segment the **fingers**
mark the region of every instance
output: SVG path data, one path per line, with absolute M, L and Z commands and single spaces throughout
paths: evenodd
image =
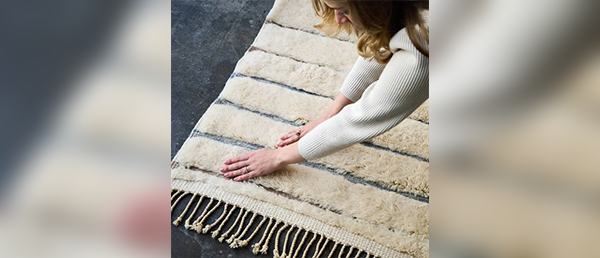
M 240 161 L 244 161 L 248 159 L 249 158 L 248 155 L 241 155 L 243 156 L 239 156 L 234 158 L 228 159 L 225 161 L 224 160 L 224 164 L 232 164 Z
M 249 179 L 254 177 L 258 175 L 258 173 L 254 171 L 250 171 L 249 173 L 243 174 L 233 179 L 236 181 L 241 181 Z
M 300 137 L 298 136 L 294 136 L 296 137 L 291 137 L 285 140 L 281 141 L 277 144 L 277 146 L 282 147 L 295 142 L 299 140 Z
M 281 137 L 281 142 L 280 140 L 277 144 L 278 147 L 282 147 L 295 142 L 296 141 L 305 133 L 302 129 L 304 127 L 301 127 L 301 128 L 290 131 L 288 134 Z M 300 136 L 299 136 L 295 133 L 299 130 L 302 130 Z
M 246 166 L 250 164 L 249 163 L 248 161 L 241 161 L 236 163 L 235 163 L 231 165 L 222 167 L 220 170 L 220 172 L 224 173 L 232 171 L 237 170 Z
M 297 130 L 293 130 L 289 132 L 285 135 L 280 138 L 282 140 L 288 139 L 291 135 L 294 135 Z
M 302 133 L 304 133 L 304 126 L 290 131 L 285 135 L 280 138 L 281 140 L 285 140 L 291 137 L 292 136 L 296 135 L 296 133 L 298 130 L 302 130 Z
M 241 168 L 231 172 L 225 173 L 224 177 L 230 178 L 235 177 L 235 179 L 233 180 L 240 181 L 238 180 L 241 176 L 242 179 L 247 179 L 255 176 L 256 174 L 255 170 L 254 172 L 249 166 L 248 168 L 249 172 L 247 174 L 244 167 Z
M 230 172 L 225 173 L 224 176 L 228 178 L 235 177 L 241 175 L 245 173 L 245 169 L 244 168 L 240 168 L 242 169 L 238 169 Z

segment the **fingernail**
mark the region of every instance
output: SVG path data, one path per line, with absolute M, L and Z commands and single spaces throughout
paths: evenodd
M 220 168 L 220 171 L 223 172 L 224 170 L 224 168 Z
M 231 174 L 229 173 L 228 173 L 223 174 L 227 177 Z

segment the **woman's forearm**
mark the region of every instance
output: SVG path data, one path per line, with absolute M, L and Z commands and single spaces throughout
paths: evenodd
M 326 120 L 334 116 L 338 113 L 347 105 L 353 103 L 353 102 L 340 92 L 337 96 L 333 103 L 329 106 L 324 115 L 325 120 Z
M 277 160 L 279 164 L 285 165 L 303 162 L 307 160 L 299 154 L 298 145 L 299 141 L 295 142 L 277 150 L 278 151 Z M 340 112 L 346 105 L 353 103 L 353 102 L 340 92 L 334 101 L 327 109 L 325 113 L 322 117 L 323 121 L 328 119 L 334 116 Z
M 284 165 L 292 164 L 307 161 L 304 157 L 301 156 L 298 150 L 298 141 L 297 141 L 292 144 L 288 145 L 287 144 L 284 148 L 277 149 L 278 153 L 277 157 L 278 161 L 279 164 Z

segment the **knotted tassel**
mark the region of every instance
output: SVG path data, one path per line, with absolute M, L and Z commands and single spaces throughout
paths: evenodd
M 254 231 L 247 239 L 239 241 L 239 245 L 242 246 L 246 246 L 251 239 L 252 239 L 262 226 L 267 219 L 268 218 L 264 217 L 263 218 L 259 224 Z M 245 235 L 246 229 L 242 234 L 242 236 Z M 253 223 L 251 222 L 249 226 L 248 227 Z
M 213 231 L 211 236 L 213 237 L 211 238 L 216 238 L 216 237 L 219 233 L 222 228 L 225 224 L 226 222 L 229 218 L 233 211 L 234 209 L 235 211 L 236 206 L 234 206 L 229 212 L 225 218 L 221 223 L 217 230 Z
M 192 226 L 199 234 L 200 232 L 201 227 L 198 226 L 199 221 L 203 219 L 206 215 L 207 212 L 212 204 L 214 200 L 212 197 L 207 205 L 204 209 L 200 216 L 192 223 Z
M 196 198 L 197 194 L 194 194 L 186 206 L 184 210 L 181 214 L 173 223 L 176 226 L 180 225 L 179 224 L 183 219 L 183 217 L 187 212 L 191 204 L 195 198 Z
M 282 253 L 280 257 L 283 258 L 287 258 L 286 250 L 288 238 L 291 232 L 294 228 L 295 227 L 292 227 L 287 231 L 286 236 L 284 240 L 284 244 Z
M 200 232 L 203 231 L 203 224 L 208 217 L 220 206 L 221 202 L 222 201 L 218 201 L 218 203 L 211 209 L 208 212 L 202 216 L 202 220 L 196 223 L 194 223 L 194 227 L 198 233 L 202 233 Z M 212 199 L 211 202 L 209 204 L 206 209 L 209 207 L 212 202 Z
M 233 229 L 236 225 L 239 220 L 242 216 L 243 209 L 241 208 L 240 207 L 240 211 L 236 219 L 231 227 L 226 232 L 221 235 L 218 240 L 219 242 L 223 242 L 228 235 Z
M 192 225 L 190 223 L 191 220 L 196 213 L 197 209 L 199 208 L 204 197 L 205 196 L 201 196 L 195 208 L 192 212 L 191 214 L 185 222 L 185 228 L 189 230 L 190 229 Z
M 209 225 L 207 225 L 202 229 L 202 233 L 205 234 L 213 227 L 221 221 L 227 213 L 228 205 L 229 204 L 225 203 L 224 209 L 222 213 L 217 220 L 213 223 Z
M 227 243 L 229 243 L 231 248 L 237 248 L 238 246 L 236 241 L 235 241 L 242 228 L 246 217 L 249 212 L 250 211 L 246 211 L 243 216 L 238 228 L 235 234 L 230 237 L 227 241 Z
M 247 245 L 247 240 L 244 245 L 244 241 L 241 240 L 248 230 L 252 225 L 253 222 L 257 215 L 257 213 L 254 213 L 249 222 L 240 235 L 236 237 L 237 238 L 232 241 L 234 242 L 236 247 L 233 248 L 241 247 Z M 261 224 L 259 224 L 259 228 Z
M 280 229 L 276 235 L 275 243 L 275 247 L 273 252 L 274 258 L 280 258 L 280 256 L 278 250 L 278 244 L 279 236 L 282 231 L 283 230 L 289 226 L 286 221 L 285 223 L 284 221 L 284 226 L 281 228 Z
M 252 245 L 253 248 L 252 251 L 254 254 L 258 254 L 261 251 L 260 248 L 263 241 L 268 234 L 271 229 L 272 222 L 272 218 L 269 218 L 269 222 L 262 237 L 261 238 L 258 242 Z M 276 223 L 275 227 L 277 225 Z

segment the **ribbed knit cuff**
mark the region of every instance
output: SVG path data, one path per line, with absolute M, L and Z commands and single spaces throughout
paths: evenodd
M 312 160 L 320 158 L 328 155 L 337 151 L 337 149 L 332 147 L 332 141 L 335 141 L 335 134 L 328 133 L 328 130 L 335 130 L 335 126 L 329 122 L 332 121 L 325 121 L 317 126 L 311 131 L 302 137 L 298 142 L 298 149 L 301 156 L 308 160 Z
M 343 95 L 354 102 L 358 101 L 367 87 L 378 80 L 385 66 L 380 64 L 373 60 L 367 60 L 359 56 L 352 69 L 348 74 L 340 90 Z
M 358 89 L 354 88 L 349 88 L 351 87 L 348 86 L 340 88 L 340 92 L 347 98 L 354 102 L 358 101 L 361 97 L 363 92 Z

